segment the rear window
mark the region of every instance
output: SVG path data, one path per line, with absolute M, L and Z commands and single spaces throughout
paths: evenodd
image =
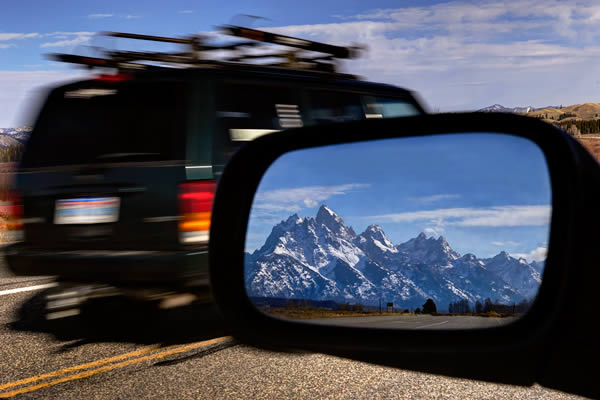
M 412 116 L 420 114 L 419 110 L 415 106 L 415 105 L 403 99 L 398 98 L 375 96 L 364 96 L 363 101 L 365 109 L 365 116 L 368 118 L 392 118 L 397 117 Z
M 417 115 L 421 113 L 412 103 L 403 98 L 369 95 L 346 92 L 342 92 L 321 90 L 311 90 L 309 93 L 310 107 L 309 114 L 312 124 L 341 122 L 360 120 L 367 118 L 388 118 Z
M 310 90 L 309 95 L 311 108 L 309 114 L 312 121 L 315 124 L 350 121 L 364 119 L 365 115 L 361 102 L 360 94 L 330 91 Z
M 50 97 L 35 127 L 22 160 L 22 167 L 37 167 L 92 163 L 139 161 L 181 160 L 185 158 L 184 142 L 185 138 L 185 95 L 182 84 L 160 82 L 152 83 L 124 82 L 111 86 L 93 82 L 77 88 L 55 91 Z

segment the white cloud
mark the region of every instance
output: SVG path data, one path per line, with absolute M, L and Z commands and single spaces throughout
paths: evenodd
M 71 39 L 69 39 L 52 42 L 45 42 L 40 45 L 41 48 L 58 47 L 64 47 L 75 46 L 81 44 L 86 43 L 90 40 L 92 36 L 86 35 L 81 35 Z
M 443 234 L 444 230 L 443 228 L 439 227 L 428 227 L 423 230 L 423 232 L 432 236 L 439 236 Z
M 109 18 L 114 16 L 114 14 L 104 13 L 97 13 L 93 14 L 89 14 L 88 17 L 89 18 L 93 19 L 102 18 Z
M 419 197 L 413 197 L 409 199 L 418 202 L 427 204 L 444 200 L 454 199 L 458 199 L 462 196 L 458 194 L 437 194 L 435 195 Z
M 513 241 L 495 241 L 490 243 L 492 244 L 492 245 L 501 247 L 512 246 L 516 246 L 520 244 L 519 242 Z
M 506 206 L 502 206 L 482 208 L 451 208 L 419 211 L 379 215 L 363 217 L 375 222 L 386 223 L 399 223 L 419 221 L 426 221 L 435 226 L 444 226 L 449 225 L 467 227 L 484 226 L 489 227 L 512 226 L 543 226 L 549 224 L 550 220 L 551 210 L 551 206 L 529 206 L 510 205 Z
M 528 253 L 510 253 L 510 255 L 516 258 L 523 258 L 527 260 L 528 262 L 537 261 L 544 261 L 546 258 L 547 252 L 547 248 L 545 247 L 539 247 L 535 249 Z
M 14 44 L 4 44 L 0 43 L 0 49 L 4 49 L 18 47 Z
M 39 37 L 41 35 L 38 33 L 0 33 L 0 41 L 19 40 Z
M 281 189 L 265 191 L 259 191 L 256 196 L 252 205 L 252 216 L 260 218 L 269 218 L 274 216 L 281 212 L 291 213 L 292 212 L 298 212 L 305 208 L 314 208 L 334 196 L 344 195 L 354 191 L 361 190 L 370 187 L 370 184 L 351 183 L 342 185 L 328 186 L 313 186 L 290 189 Z
M 59 37 L 78 36 L 90 36 L 95 34 L 97 32 L 81 31 L 70 32 L 68 31 L 55 31 L 57 32 L 46 33 L 39 36 L 46 37 Z
M 282 33 L 335 44 L 367 43 L 369 50 L 365 58 L 346 62 L 347 70 L 375 81 L 382 81 L 408 87 L 417 91 L 426 99 L 443 110 L 472 109 L 491 104 L 545 106 L 549 104 L 573 104 L 597 100 L 598 85 L 595 70 L 589 66 L 600 64 L 600 30 L 597 23 L 600 19 L 600 3 L 590 0 L 528 0 L 516 2 L 505 0 L 492 0 L 476 3 L 457 1 L 431 5 L 367 11 L 358 15 L 340 16 L 340 23 L 287 26 L 271 29 Z M 564 82 L 564 76 L 569 76 L 569 83 Z M 462 88 L 458 97 L 457 86 Z
M 138 15 L 127 15 L 126 14 L 125 19 L 139 19 L 143 17 L 139 15 Z
M 182 10 L 178 12 L 181 14 L 191 14 L 195 11 L 191 10 Z

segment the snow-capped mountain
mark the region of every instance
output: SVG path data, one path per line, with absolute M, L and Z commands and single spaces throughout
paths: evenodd
M 18 147 L 22 146 L 22 143 L 13 137 L 9 135 L 0 133 L 0 147 L 1 149 L 5 149 L 11 147 Z
M 495 105 L 488 106 L 476 111 L 481 112 L 501 112 L 510 113 L 525 114 L 534 111 L 538 110 L 542 110 L 546 108 L 554 108 L 558 109 L 561 106 L 537 107 L 538 108 L 529 106 L 523 107 L 506 107 L 499 104 L 493 104 Z
M 476 111 L 481 112 L 495 112 L 518 113 L 527 113 L 531 111 L 535 111 L 536 109 L 535 108 L 530 106 L 524 107 L 516 107 L 508 108 L 510 107 L 505 107 L 499 104 L 495 104 L 478 110 Z
M 0 128 L 0 136 L 6 136 L 16 140 L 17 144 L 26 142 L 29 138 L 32 128 L 27 126 L 19 128 Z
M 536 270 L 535 266 L 528 264 L 524 258 L 517 260 L 504 251 L 503 251 L 491 259 L 487 259 L 485 263 L 486 268 L 500 277 L 514 288 L 524 295 L 529 298 L 534 297 L 541 282 L 540 272 Z
M 451 249 L 449 245 L 442 235 L 437 240 L 433 238 L 427 238 L 424 233 L 420 233 L 417 237 L 397 246 L 398 250 L 408 255 L 408 261 L 413 264 L 420 264 L 446 266 L 451 265 L 454 260 L 458 259 L 460 255 Z
M 302 218 L 295 214 L 275 226 L 262 247 L 251 254 L 247 253 L 245 259 L 247 292 L 250 296 L 259 297 L 324 300 L 375 305 L 381 300 L 385 302 L 391 301 L 400 307 L 413 308 L 421 306 L 427 298 L 433 298 L 440 309 L 445 309 L 450 302 L 466 299 L 471 303 L 488 299 L 507 304 L 517 303 L 534 296 L 540 283 L 540 262 L 530 266 L 524 259 L 518 260 L 503 252 L 490 259 L 480 259 L 472 254 L 461 255 L 454 251 L 444 238 L 428 238 L 422 233 L 404 243 L 394 245 L 378 225 L 370 225 L 363 233 L 357 234 L 333 211 L 324 205 L 319 208 L 316 218 L 306 217 Z

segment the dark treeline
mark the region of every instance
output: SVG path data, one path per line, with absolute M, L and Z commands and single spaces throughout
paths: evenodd
M 559 121 L 567 118 L 576 117 L 576 115 L 572 113 L 566 112 L 566 113 L 559 115 L 558 118 Z
M 501 314 L 507 314 L 514 313 L 521 314 L 526 312 L 531 307 L 531 301 L 525 300 L 517 304 L 504 304 L 497 302 L 493 302 L 490 298 L 486 298 L 483 303 L 479 300 L 474 304 L 469 303 L 467 300 L 460 300 L 449 304 L 448 312 L 452 314 L 468 314 L 473 313 L 477 314 L 493 312 Z
M 568 131 L 570 126 L 575 126 L 580 134 L 589 134 L 600 133 L 600 119 L 594 119 L 592 120 L 581 120 L 560 122 L 558 123 L 561 128 Z
M 20 158 L 22 154 L 23 149 L 22 146 L 13 146 L 5 148 L 0 148 L 0 162 L 11 162 L 18 161 Z

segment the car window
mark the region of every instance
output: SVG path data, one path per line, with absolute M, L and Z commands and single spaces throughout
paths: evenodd
M 158 82 L 145 82 L 143 83 L 126 83 L 113 87 L 104 86 L 72 88 L 57 92 L 51 98 L 33 132 L 26 152 L 23 157 L 23 167 L 37 167 L 102 162 L 116 160 L 171 160 L 184 158 L 184 90 L 182 84 Z
M 308 114 L 312 124 L 339 122 L 351 121 L 356 120 L 360 120 L 365 118 L 365 114 L 362 107 L 360 95 L 353 93 L 342 92 L 322 90 L 309 90 L 308 95 L 310 104 L 310 108 Z
M 241 83 L 223 83 L 217 87 L 216 102 L 216 113 L 218 128 L 222 133 L 221 137 L 227 137 L 233 142 L 240 142 L 252 140 L 261 135 L 279 130 L 303 126 L 299 104 L 294 100 L 291 88 L 283 86 L 256 85 Z
M 419 110 L 412 104 L 403 99 L 390 97 L 376 96 L 363 96 L 363 103 L 364 105 L 366 118 L 389 118 L 416 115 L 420 114 Z

